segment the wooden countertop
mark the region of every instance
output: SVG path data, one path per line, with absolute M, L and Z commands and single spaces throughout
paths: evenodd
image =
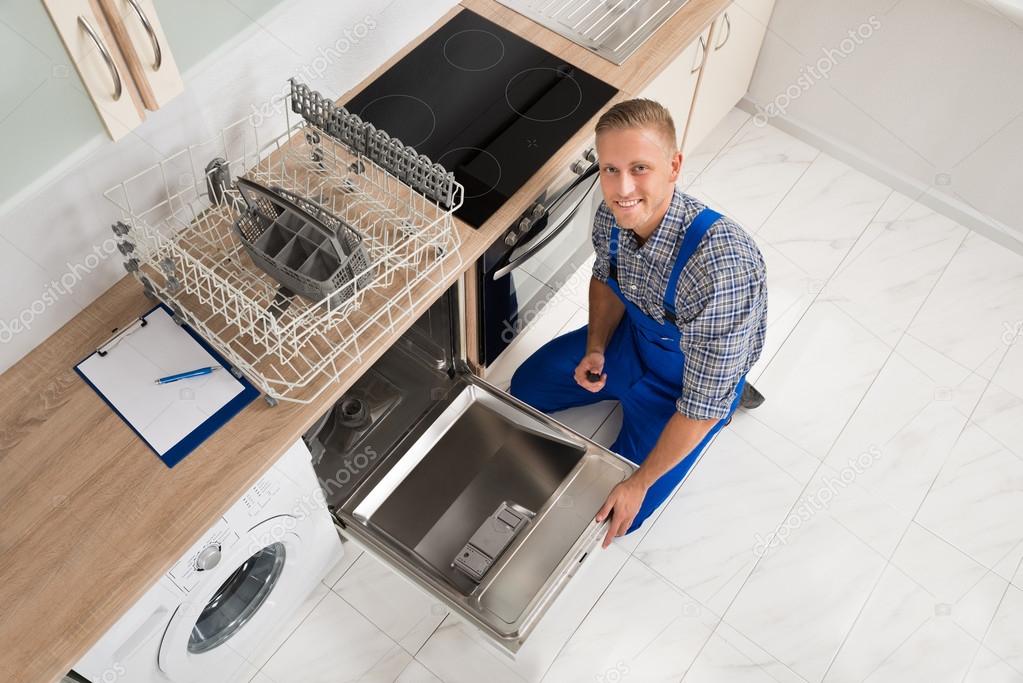
M 283 403 L 271 409 L 262 399 L 253 403 L 172 470 L 167 469 L 75 373 L 71 367 L 110 334 L 112 329 L 152 307 L 134 278 L 125 277 L 0 377 L 0 614 L 0 681 L 32 682 L 58 680 L 85 652 L 273 463 L 359 376 L 354 372 L 307 405 Z M 462 4 L 623 90 L 613 102 L 638 92 L 677 55 L 729 4 L 729 0 L 691 0 L 620 68 L 490 0 L 464 0 Z M 590 142 L 594 120 L 581 129 L 519 192 L 478 231 L 459 223 L 462 261 L 467 269 Z M 346 101 L 461 9 L 456 7 L 341 99 Z M 408 321 L 366 355 L 359 370 L 367 369 L 408 325 Z M 433 303 L 432 299 L 418 302 L 417 314 Z M 452 272 L 446 287 L 459 277 Z

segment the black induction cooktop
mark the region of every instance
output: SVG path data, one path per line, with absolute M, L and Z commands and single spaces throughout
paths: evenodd
M 476 228 L 480 226 L 616 93 L 616 89 L 475 13 L 464 9 L 380 76 L 344 106 L 349 110 L 453 172 L 465 189 L 465 202 L 455 215 Z

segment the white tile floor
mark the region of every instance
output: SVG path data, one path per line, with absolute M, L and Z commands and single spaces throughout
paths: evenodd
M 754 126 L 745 113 L 735 109 L 685 165 L 682 185 L 687 191 L 738 220 L 755 236 L 768 262 L 770 307 L 767 347 L 751 374 L 769 401 L 755 412 L 739 414 L 708 451 L 679 492 L 639 531 L 591 558 L 513 662 L 499 654 L 439 605 L 353 546 L 259 665 L 258 683 L 361 681 L 659 681 L 712 682 L 829 681 L 1023 682 L 1023 333 L 1023 259 L 775 128 Z M 534 349 L 560 332 L 586 324 L 587 265 L 493 369 L 489 379 L 505 388 L 515 367 Z M 609 445 L 621 424 L 621 411 L 610 402 L 560 413 L 559 419 Z

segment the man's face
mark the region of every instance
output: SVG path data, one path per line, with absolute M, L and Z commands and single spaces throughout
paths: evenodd
M 604 199 L 620 226 L 635 231 L 642 240 L 648 238 L 657 227 L 669 207 L 675 182 L 681 167 L 682 155 L 676 151 L 656 131 L 646 128 L 631 128 L 619 130 L 604 130 L 597 136 L 596 145 L 600 168 L 600 181 Z

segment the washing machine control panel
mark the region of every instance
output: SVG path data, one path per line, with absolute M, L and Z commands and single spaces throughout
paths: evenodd
M 185 556 L 169 571 L 167 576 L 184 592 L 190 592 L 200 580 L 204 572 L 213 570 L 219 563 L 221 556 L 239 540 L 239 534 L 232 529 L 222 517 L 209 533 Z
M 279 492 L 280 485 L 272 476 L 264 476 L 243 496 L 238 505 L 242 509 L 246 510 L 250 517 L 256 516 L 267 504 L 275 493 Z

